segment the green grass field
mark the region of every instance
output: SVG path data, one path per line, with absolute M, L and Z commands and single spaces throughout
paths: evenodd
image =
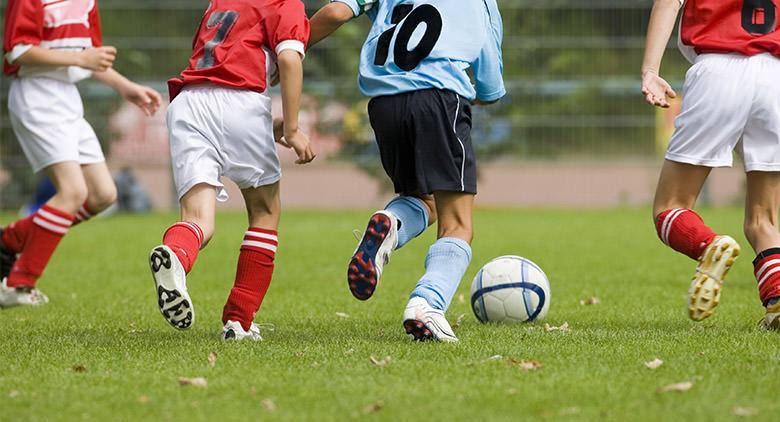
M 422 272 L 424 255 L 435 234 L 431 231 L 395 254 L 374 297 L 365 303 L 352 299 L 345 281 L 346 264 L 354 248 L 352 228 L 363 228 L 367 212 L 287 212 L 283 219 L 275 278 L 257 321 L 275 325 L 262 343 L 221 343 L 219 339 L 221 309 L 232 282 L 235 263 L 246 220 L 242 214 L 221 214 L 215 239 L 201 255 L 188 282 L 198 315 L 195 326 L 189 332 L 176 332 L 165 324 L 158 311 L 145 256 L 174 215 L 124 216 L 98 220 L 74 229 L 62 244 L 39 286 L 52 298 L 48 307 L 0 311 L 0 420 L 285 420 L 412 419 L 473 420 L 563 419 L 658 420 L 671 417 L 688 420 L 723 420 L 747 414 L 758 420 L 776 419 L 779 408 L 777 397 L 778 334 L 761 331 L 755 323 L 762 315 L 751 270 L 749 248 L 740 233 L 741 212 L 730 209 L 702 211 L 714 229 L 737 235 L 746 251 L 731 273 L 717 314 L 701 324 L 688 321 L 684 301 L 693 262 L 666 249 L 657 239 L 646 210 L 585 211 L 541 210 L 481 210 L 475 215 L 476 235 L 472 265 L 448 314 L 452 322 L 465 315 L 457 329 L 460 344 L 413 343 L 404 336 L 400 319 L 407 296 Z M 509 326 L 481 325 L 472 314 L 467 298 L 471 280 L 480 265 L 501 254 L 519 254 L 534 260 L 546 270 L 552 284 L 552 306 L 543 323 Z M 660 386 L 692 381 L 690 391 L 658 393 Z M 180 386 L 179 377 L 204 377 L 208 387 Z M 523 370 L 512 360 L 535 360 L 543 365 L 535 370 Z M 571 331 L 545 331 L 544 322 L 557 326 L 567 322 Z M 656 357 L 665 363 L 653 371 L 643 365 Z M 601 303 L 584 307 L 579 300 L 595 296 Z M 375 366 L 370 359 L 390 357 L 389 364 Z M 207 358 L 212 351 L 218 356 L 212 367 Z

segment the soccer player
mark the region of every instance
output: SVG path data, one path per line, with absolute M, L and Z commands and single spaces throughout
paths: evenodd
M 45 172 L 56 188 L 56 194 L 31 216 L 14 222 L 0 231 L 0 307 L 46 304 L 49 299 L 36 288 L 36 284 L 60 241 L 72 226 L 84 221 L 108 207 L 116 199 L 116 190 L 94 130 L 84 118 L 83 104 L 75 83 L 90 77 L 108 85 L 137 106 L 147 115 L 154 114 L 162 101 L 160 95 L 153 90 L 130 81 L 111 68 L 117 53 L 115 47 L 103 46 L 97 5 L 94 0 L 10 0 L 6 5 L 3 49 L 4 53 L 4 73 L 11 77 L 8 106 L 12 128 L 34 172 Z
M 311 162 L 315 157 L 307 137 L 299 131 L 298 119 L 302 82 L 302 61 L 309 36 L 309 25 L 301 0 L 211 0 L 193 42 L 193 54 L 181 76 L 169 81 L 171 101 L 167 116 L 174 178 L 181 207 L 181 220 L 168 228 L 163 235 L 163 244 L 152 249 L 149 259 L 160 310 L 167 322 L 177 329 L 188 329 L 194 321 L 195 311 L 186 287 L 186 276 L 192 268 L 200 251 L 213 236 L 216 201 L 228 199 L 219 177 L 224 176 L 236 183 L 241 190 L 248 212 L 249 226 L 241 243 L 234 285 L 223 310 L 223 340 L 261 340 L 260 330 L 253 321 L 271 281 L 278 242 L 277 233 L 280 214 L 279 182 L 281 174 L 275 141 L 295 150 L 299 164 Z M 266 92 L 267 79 L 275 68 L 274 61 L 278 62 L 278 71 L 281 85 L 284 122 L 272 123 L 270 95 Z
M 471 260 L 472 210 L 476 187 L 476 165 L 471 140 L 471 103 L 493 103 L 505 95 L 502 73 L 502 21 L 495 0 L 443 0 L 434 2 L 415 0 L 334 0 L 313 15 L 311 44 L 316 43 L 353 18 L 365 14 L 374 22 L 361 52 L 359 85 L 363 94 L 372 98 L 368 106 L 369 117 L 378 142 L 382 163 L 398 194 L 384 209 L 373 214 L 348 267 L 348 282 L 352 294 L 362 301 L 372 296 L 391 253 L 419 235 L 438 219 L 438 240 L 430 247 L 425 262 L 426 270 L 412 293 L 403 316 L 404 330 L 416 340 L 437 340 L 453 342 L 458 340 L 444 315 Z M 467 73 L 471 67 L 477 87 L 474 87 Z
M 676 122 L 676 130 L 670 142 L 658 186 L 653 211 L 659 238 L 670 247 L 699 262 L 689 292 L 689 316 L 696 321 L 710 316 L 717 305 L 725 276 L 740 252 L 740 247 L 732 237 L 717 234 L 692 210 L 703 185 L 712 168 L 732 166 L 732 153 L 735 149 L 743 158 L 747 175 L 747 191 L 744 226 L 744 233 L 757 255 L 753 263 L 761 301 L 767 310 L 762 324 L 769 329 L 780 329 L 780 235 L 778 231 L 778 208 L 780 204 L 780 83 L 776 77 L 780 72 L 780 34 L 777 30 L 777 10 L 774 1 L 656 0 L 651 14 L 642 73 L 642 91 L 648 103 L 660 107 L 669 107 L 669 99 L 677 96 L 669 84 L 658 75 L 661 60 L 681 6 L 680 45 L 683 54 L 694 63 L 686 75 L 682 111 Z

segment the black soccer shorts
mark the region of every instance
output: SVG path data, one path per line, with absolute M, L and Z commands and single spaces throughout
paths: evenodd
M 369 102 L 368 109 L 370 121 L 375 133 L 384 169 L 393 182 L 396 193 L 408 195 L 426 195 L 437 191 L 460 192 L 476 194 L 477 170 L 471 139 L 472 116 L 470 102 L 452 91 L 428 89 L 387 96 L 375 97 Z

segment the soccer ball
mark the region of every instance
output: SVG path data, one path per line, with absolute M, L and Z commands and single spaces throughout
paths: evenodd
M 482 322 L 513 323 L 526 322 L 543 319 L 548 312 L 551 297 L 549 281 L 540 267 L 528 259 L 517 256 L 503 256 L 494 259 L 480 269 L 476 275 L 471 288 L 471 305 L 477 319 Z

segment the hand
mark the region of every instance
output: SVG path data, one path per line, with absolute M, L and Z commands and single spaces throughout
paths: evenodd
M 150 117 L 156 113 L 160 106 L 162 101 L 160 94 L 151 88 L 134 83 L 131 82 L 122 92 L 122 96 L 127 100 L 139 107 L 143 111 L 146 116 Z
M 645 96 L 645 100 L 648 104 L 664 108 L 668 108 L 670 105 L 668 99 L 677 97 L 677 95 L 668 82 L 652 71 L 647 71 L 643 73 L 642 80 L 642 92 Z
M 90 70 L 100 72 L 105 71 L 111 68 L 116 57 L 117 52 L 116 48 L 109 46 L 99 47 L 86 49 L 80 52 L 78 63 L 78 66 Z
M 284 139 L 284 120 L 281 118 L 275 118 L 273 121 L 273 131 L 274 141 L 287 148 L 292 148 Z
M 293 149 L 296 153 L 298 157 L 295 164 L 305 164 L 310 162 L 316 158 L 316 156 L 311 147 L 308 137 L 303 133 L 296 130 L 285 134 L 279 141 L 279 143 Z

